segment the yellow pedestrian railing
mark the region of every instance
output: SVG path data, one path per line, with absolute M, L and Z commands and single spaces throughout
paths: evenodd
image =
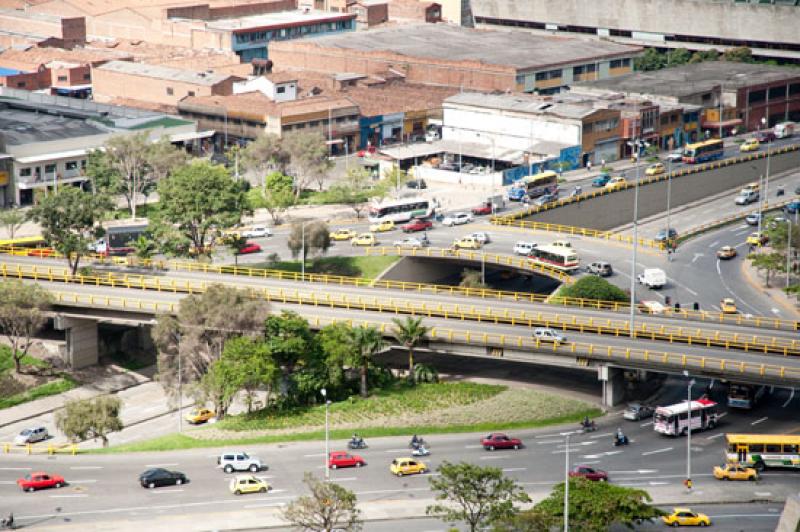
M 0 442 L 0 446 L 3 454 L 10 454 L 19 453 L 28 455 L 39 454 L 45 454 L 52 455 L 60 453 L 66 453 L 74 455 L 78 452 L 78 445 L 73 443 L 55 444 L 50 443 L 44 444 L 27 444 L 19 446 L 9 442 Z
M 518 257 L 501 254 L 470 250 L 446 248 L 405 248 L 397 246 L 384 246 L 380 247 L 369 247 L 365 248 L 366 255 L 423 257 L 442 258 L 452 258 L 480 262 L 484 262 L 488 264 L 513 267 L 514 268 L 548 276 L 567 284 L 574 282 L 573 278 L 566 272 L 550 266 L 533 261 L 526 257 Z
M 362 311 L 410 315 L 527 327 L 553 327 L 580 332 L 616 336 L 630 336 L 629 321 L 553 312 L 531 311 L 517 308 L 501 308 L 496 305 L 454 304 L 432 303 L 419 300 L 379 296 L 366 297 L 345 292 L 322 292 L 318 290 L 248 286 L 252 296 L 273 302 Z M 633 336 L 637 338 L 701 346 L 789 356 L 800 355 L 800 341 L 785 338 L 761 336 L 716 330 L 648 323 L 643 322 L 636 327 Z M 75 284 L 173 293 L 192 294 L 202 293 L 215 283 L 190 279 L 170 280 L 139 275 L 70 276 L 65 269 L 50 268 L 41 272 L 35 267 L 19 267 L 10 270 L 4 266 L 0 270 L 4 276 Z M 138 307 L 126 307 L 130 310 L 149 310 Z M 242 289 L 242 284 L 227 283 Z M 103 296 L 97 296 L 97 300 L 103 302 Z M 152 312 L 158 312 L 157 304 Z
M 734 222 L 742 220 L 748 215 L 758 213 L 760 209 L 750 209 L 750 210 L 738 212 L 738 213 L 696 226 L 691 228 L 680 235 L 679 240 L 683 241 L 709 230 Z M 771 203 L 767 200 L 761 209 L 762 212 L 782 208 L 796 200 L 790 199 Z
M 529 220 L 522 220 L 508 219 L 501 217 L 492 219 L 493 224 L 501 226 L 510 226 L 528 229 L 559 233 L 571 235 L 576 235 L 604 240 L 621 242 L 628 244 L 632 244 L 634 240 L 632 236 L 622 234 L 613 232 L 552 223 L 541 222 Z M 645 238 L 636 238 L 640 246 L 658 249 L 664 249 L 666 245 L 662 242 Z

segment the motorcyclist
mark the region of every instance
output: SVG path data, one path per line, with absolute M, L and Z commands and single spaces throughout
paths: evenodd
M 618 428 L 615 437 L 615 441 L 619 444 L 623 444 L 627 441 L 626 437 L 622 431 L 621 428 Z
M 784 194 L 784 189 L 783 185 L 779 185 L 777 188 L 777 196 L 783 196 Z
M 412 436 L 411 443 L 411 447 L 415 449 L 418 449 L 422 444 L 422 439 L 420 438 L 415 434 Z
M 573 195 L 576 196 L 580 195 L 582 192 L 582 186 L 580 185 L 576 185 L 574 188 Z
M 582 426 L 585 428 L 587 428 L 591 426 L 591 422 L 588 416 L 585 416 L 582 422 Z
M 351 440 L 351 443 L 354 445 L 358 445 L 363 442 L 363 439 L 359 437 L 357 433 L 353 433 Z

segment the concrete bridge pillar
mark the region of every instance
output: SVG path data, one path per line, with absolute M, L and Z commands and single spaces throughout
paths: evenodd
M 54 319 L 55 329 L 65 331 L 66 344 L 64 358 L 66 363 L 73 369 L 78 369 L 97 364 L 99 351 L 98 342 L 98 325 L 96 320 L 59 316 Z
M 606 365 L 600 365 L 598 368 L 598 378 L 602 383 L 602 401 L 605 406 L 612 407 L 621 403 L 624 399 L 625 392 L 624 373 L 623 369 Z

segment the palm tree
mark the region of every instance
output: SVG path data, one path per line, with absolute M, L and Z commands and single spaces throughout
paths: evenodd
M 398 318 L 393 318 L 394 327 L 392 331 L 393 336 L 405 347 L 409 350 L 409 373 L 413 372 L 414 364 L 414 348 L 420 344 L 430 329 L 422 324 L 422 317 L 415 318 L 410 316 L 402 320 Z
M 353 344 L 359 358 L 361 383 L 360 388 L 361 395 L 366 398 L 368 396 L 367 383 L 367 377 L 370 361 L 373 355 L 382 349 L 384 345 L 383 337 L 378 329 L 374 327 L 361 326 L 352 329 L 352 338 Z

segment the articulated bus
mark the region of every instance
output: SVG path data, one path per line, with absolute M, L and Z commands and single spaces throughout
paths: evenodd
M 760 471 L 768 467 L 800 469 L 800 435 L 772 434 L 726 434 L 727 443 L 726 452 L 726 461 L 752 467 Z
M 656 408 L 654 416 L 654 431 L 671 436 L 685 435 L 689 427 L 693 431 L 709 429 L 715 427 L 719 419 L 715 402 L 707 399 L 691 400 L 691 420 L 687 414 L 688 409 L 686 401 L 672 405 Z
M 721 158 L 724 153 L 724 144 L 722 140 L 716 139 L 685 145 L 682 160 L 687 163 L 700 163 Z
M 765 393 L 767 387 L 754 385 L 730 383 L 729 388 L 727 402 L 729 407 L 736 408 L 751 409 L 758 403 Z
M 529 258 L 532 262 L 543 264 L 567 272 L 573 271 L 579 269 L 579 258 L 576 252 L 570 247 L 555 245 L 542 245 L 533 248 L 530 253 Z
M 23 256 L 51 256 L 55 254 L 54 250 L 46 245 L 45 239 L 41 236 L 34 236 L 30 237 L 21 237 L 10 239 L 0 240 L 0 253 Z
M 422 198 L 404 198 L 406 199 L 387 200 L 372 205 L 369 210 L 368 218 L 371 223 L 375 223 L 390 220 L 396 223 L 401 222 L 406 222 L 413 218 L 428 218 L 432 216 L 434 211 L 434 205 L 432 201 Z

